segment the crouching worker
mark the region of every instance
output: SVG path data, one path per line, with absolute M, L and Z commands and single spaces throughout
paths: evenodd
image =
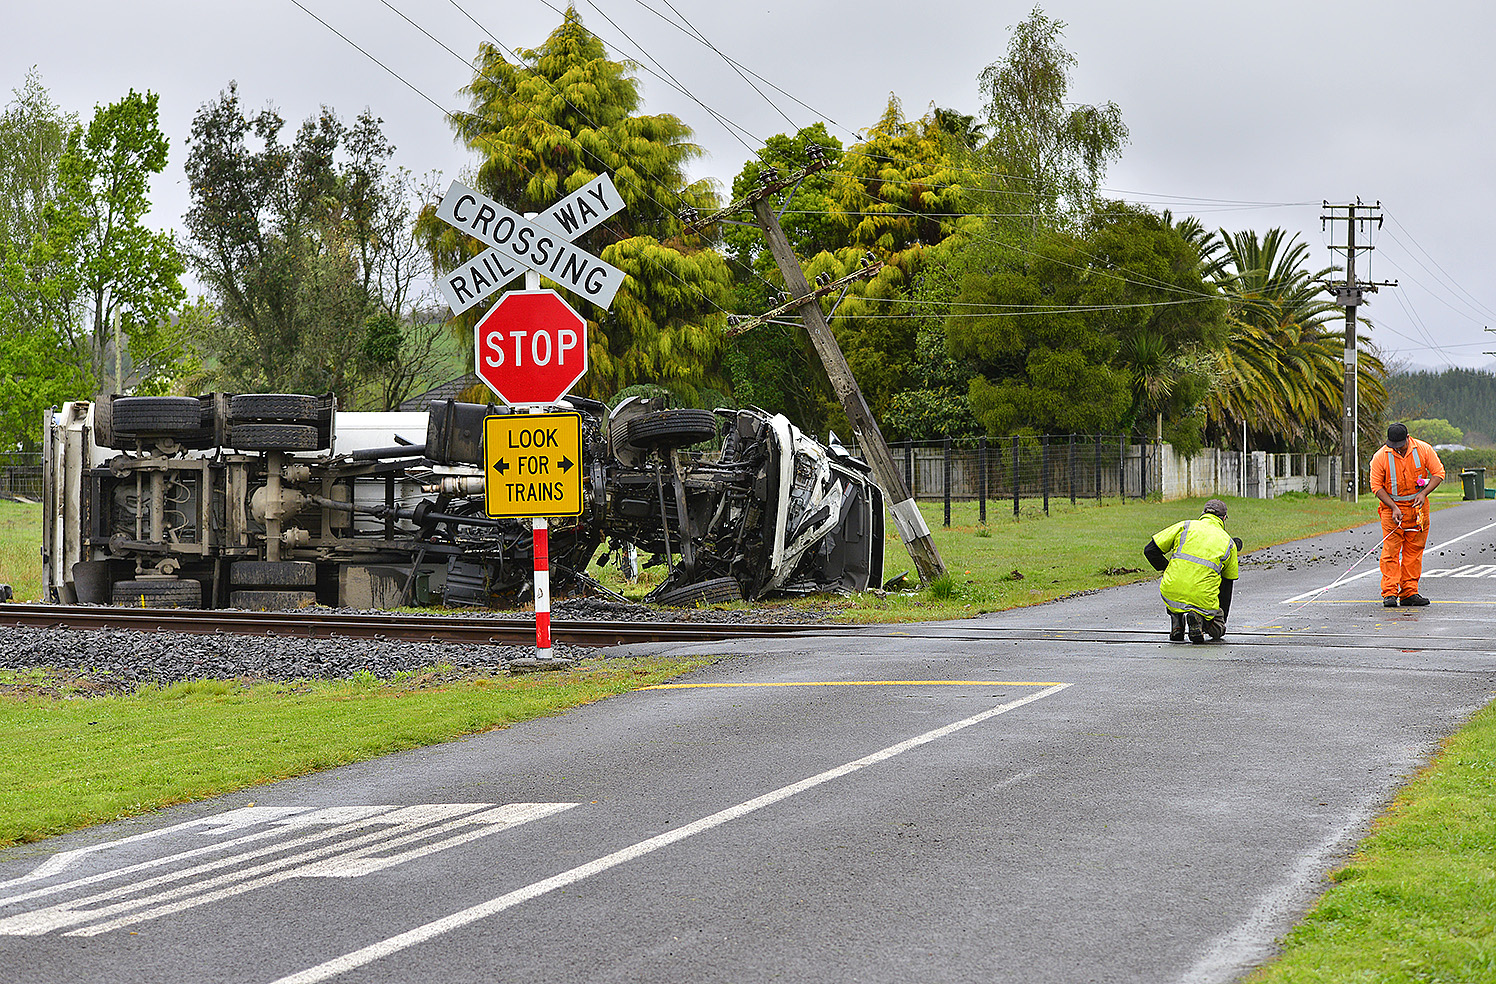
M 1163 572 L 1160 591 L 1170 618 L 1170 641 L 1182 641 L 1187 634 L 1192 642 L 1203 642 L 1207 632 L 1214 641 L 1224 636 L 1235 581 L 1238 577 L 1241 540 L 1230 536 L 1223 527 L 1228 509 L 1223 501 L 1213 498 L 1205 503 L 1200 519 L 1183 521 L 1157 533 L 1144 547 L 1145 556 L 1155 569 Z

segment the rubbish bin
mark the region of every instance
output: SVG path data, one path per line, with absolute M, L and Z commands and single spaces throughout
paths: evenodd
M 1476 476 L 1476 498 L 1484 498 L 1488 497 L 1485 482 L 1486 467 L 1473 467 L 1470 469 Z
M 1472 471 L 1468 471 L 1461 472 L 1461 476 L 1463 487 L 1463 501 L 1471 501 L 1483 497 L 1483 492 L 1478 493 L 1476 484 L 1477 478 L 1476 474 Z

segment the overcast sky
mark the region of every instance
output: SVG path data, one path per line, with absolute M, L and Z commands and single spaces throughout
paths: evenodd
M 1167 0 L 1046 0 L 1043 11 L 1066 24 L 1063 43 L 1078 60 L 1070 95 L 1080 103 L 1117 102 L 1132 139 L 1105 181 L 1106 193 L 1233 231 L 1281 226 L 1310 244 L 1313 269 L 1344 261 L 1327 246 L 1344 243 L 1344 222 L 1321 232 L 1322 203 L 1380 202 L 1385 223 L 1371 236 L 1376 251 L 1357 260 L 1358 280 L 1399 281 L 1362 308 L 1372 338 L 1393 359 L 1423 368 L 1491 367 L 1496 337 L 1496 295 L 1489 270 L 1496 63 L 1487 50 L 1496 24 L 1496 6 L 1482 0 L 1261 0 L 1252 4 Z M 506 48 L 535 47 L 561 22 L 564 3 L 538 0 L 254 0 L 20 1 L 8 0 L 0 31 L 0 94 L 7 100 L 34 64 L 56 103 L 83 118 L 132 89 L 158 92 L 172 160 L 153 188 L 152 226 L 178 228 L 189 201 L 182 168 L 192 115 L 235 79 L 246 108 L 275 104 L 293 128 L 325 103 L 349 122 L 366 107 L 383 120 L 400 166 L 453 178 L 474 160 L 455 145 L 439 111 L 467 108 L 456 92 L 472 78 L 467 63 L 488 31 Z M 933 104 L 979 114 L 978 73 L 1005 54 L 1011 27 L 1027 16 L 1031 2 L 760 0 L 740 5 L 704 0 L 581 0 L 576 9 L 615 56 L 640 61 L 646 113 L 674 113 L 692 127 L 708 154 L 692 170 L 727 187 L 754 147 L 769 136 L 823 120 L 845 145 L 879 118 L 892 92 L 914 118 Z M 722 58 L 724 54 L 773 84 L 751 86 Z M 740 141 L 709 109 L 749 134 Z M 684 20 L 717 50 L 687 36 Z

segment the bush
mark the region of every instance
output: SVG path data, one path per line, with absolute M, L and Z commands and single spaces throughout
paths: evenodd
M 1474 448 L 1462 451 L 1450 450 L 1437 452 L 1446 472 L 1446 483 L 1456 481 L 1462 471 L 1482 467 L 1487 468 L 1487 485 L 1496 484 L 1496 448 Z

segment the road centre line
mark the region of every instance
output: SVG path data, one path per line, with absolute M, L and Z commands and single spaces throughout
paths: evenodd
M 1349 578 L 1339 579 L 1329 585 L 1312 590 L 1280 602 L 1282 604 L 1292 604 L 1330 589 L 1362 578 L 1380 573 L 1378 569 L 1372 569 Z M 1490 529 L 1496 528 L 1496 521 L 1441 543 L 1425 547 L 1425 553 L 1430 550 L 1439 550 Z
M 831 781 L 876 764 L 1066 689 L 1072 684 L 1062 682 L 896 744 L 718 812 L 558 874 L 304 970 L 276 980 L 271 984 L 313 984 L 345 973 L 579 881 L 754 812 Z
M 969 680 L 893 680 L 889 681 L 795 681 L 748 683 L 685 683 L 653 685 L 636 689 L 640 691 L 678 689 L 798 687 L 862 686 L 1004 686 L 1027 687 L 1055 687 L 1064 685 L 1056 682 L 1036 682 Z

